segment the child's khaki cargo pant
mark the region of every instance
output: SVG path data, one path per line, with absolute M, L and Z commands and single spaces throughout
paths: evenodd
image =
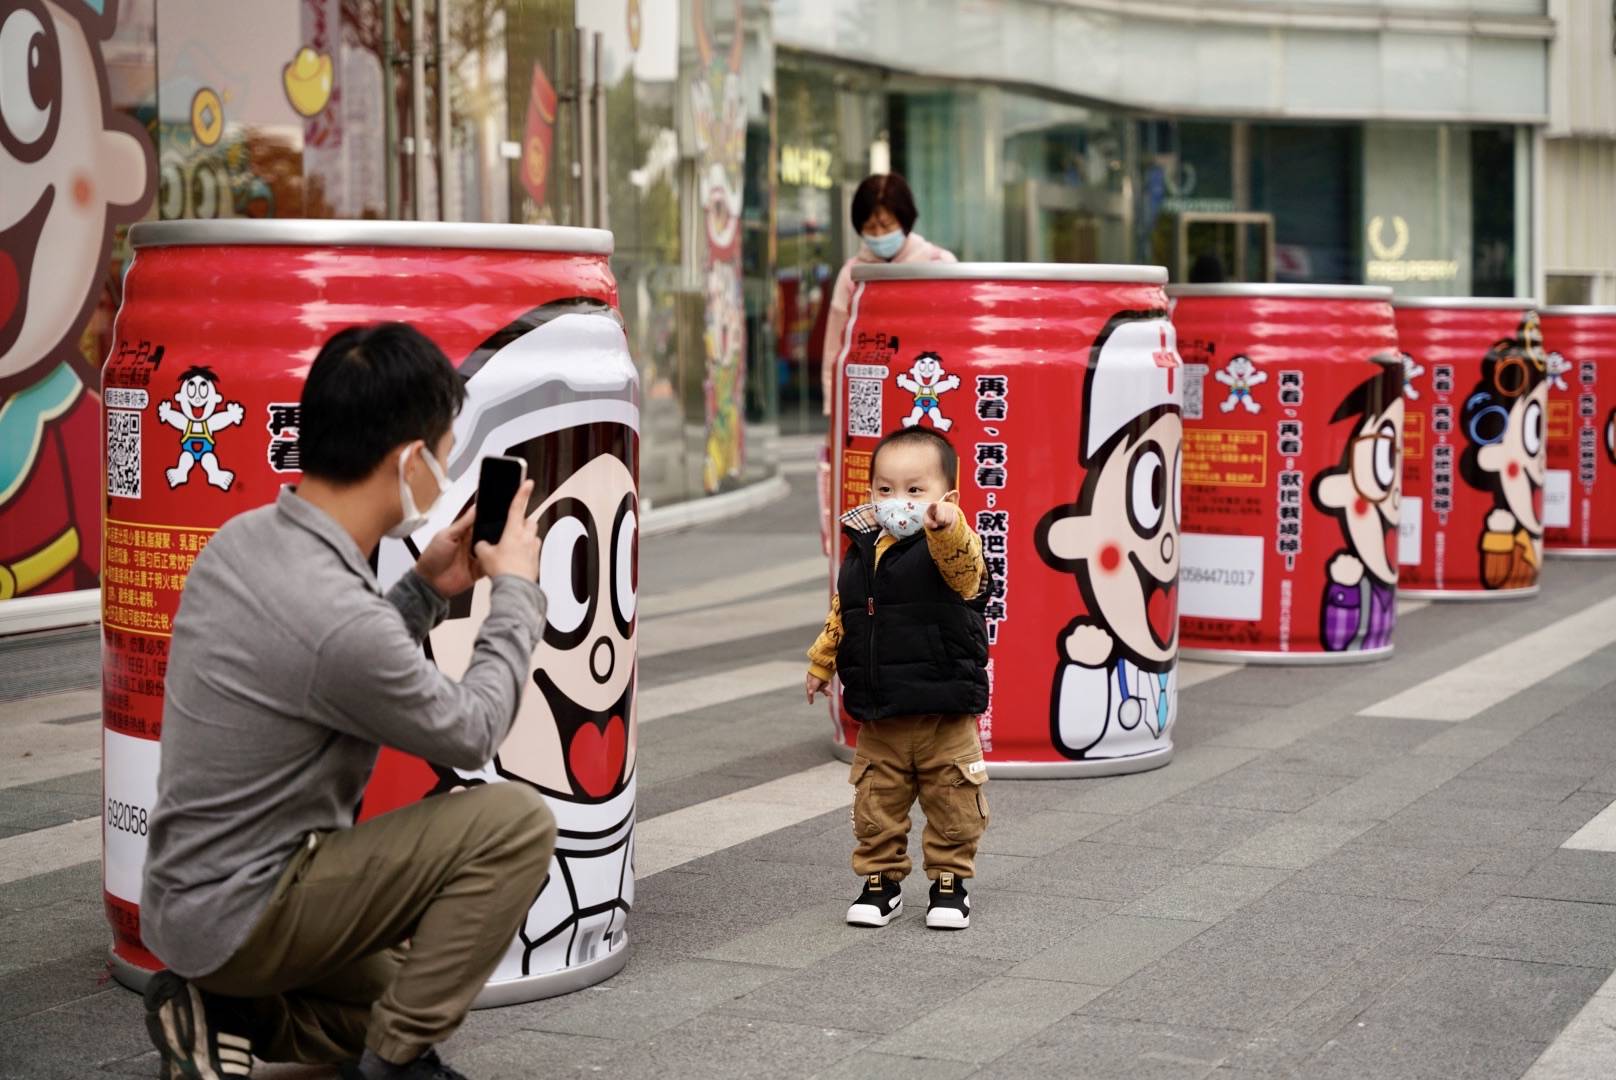
M 913 867 L 907 848 L 911 806 L 918 797 L 927 822 L 923 835 L 924 870 L 931 880 L 946 872 L 965 878 L 974 877 L 974 855 L 990 816 L 983 786 L 987 776 L 974 715 L 924 715 L 862 723 L 849 780 L 855 787 L 853 818 L 856 846 L 852 860 L 853 871 L 861 877 L 879 873 L 892 880 L 902 880 Z

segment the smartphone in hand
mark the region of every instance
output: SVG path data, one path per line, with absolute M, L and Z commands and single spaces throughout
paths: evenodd
M 497 545 L 503 533 L 512 502 L 526 477 L 526 463 L 524 459 L 510 456 L 486 456 L 481 462 L 475 515 L 472 536 L 472 546 L 483 541 Z

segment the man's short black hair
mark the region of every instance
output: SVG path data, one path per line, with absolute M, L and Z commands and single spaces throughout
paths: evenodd
M 394 322 L 344 329 L 328 340 L 312 363 L 301 397 L 299 438 L 302 466 L 305 474 L 338 483 L 353 483 L 366 478 L 397 446 L 421 439 L 432 449 L 449 432 L 465 398 L 464 383 L 437 344 L 410 325 Z
M 958 486 L 958 455 L 950 440 L 935 430 L 916 426 L 894 430 L 881 438 L 872 452 L 870 464 L 872 476 L 880 452 L 890 445 L 928 445 L 936 450 L 945 481 L 951 489 Z
M 919 216 L 912 193 L 904 177 L 896 172 L 870 175 L 863 180 L 856 190 L 851 203 L 851 221 L 855 231 L 862 233 L 866 223 L 883 207 L 892 214 L 906 234 L 911 232 Z

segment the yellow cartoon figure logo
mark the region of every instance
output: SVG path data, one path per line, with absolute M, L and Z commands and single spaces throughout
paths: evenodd
M 330 56 L 317 53 L 306 46 L 299 49 L 293 60 L 283 68 L 283 81 L 287 99 L 297 113 L 304 117 L 314 117 L 326 108 L 331 96 L 333 85 L 333 70 Z

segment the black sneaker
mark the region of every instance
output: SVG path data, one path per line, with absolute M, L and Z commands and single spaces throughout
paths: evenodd
M 882 874 L 872 874 L 865 879 L 861 893 L 848 910 L 846 920 L 850 925 L 874 927 L 885 926 L 901 914 L 903 905 L 901 886 L 898 882 L 886 879 Z
M 429 1049 L 413 1061 L 403 1065 L 398 1065 L 383 1061 L 367 1050 L 358 1064 L 345 1066 L 341 1070 L 342 1080 L 470 1080 L 465 1075 L 443 1063 L 434 1049 Z
M 244 1007 L 219 996 L 206 993 L 174 973 L 166 970 L 153 974 L 144 991 L 147 1031 L 161 1058 L 160 1080 L 206 1080 L 251 1077 L 254 1062 L 249 1018 Z
M 966 880 L 948 872 L 943 872 L 931 885 L 926 923 L 928 928 L 946 930 L 962 930 L 970 925 L 970 902 L 965 885 Z

